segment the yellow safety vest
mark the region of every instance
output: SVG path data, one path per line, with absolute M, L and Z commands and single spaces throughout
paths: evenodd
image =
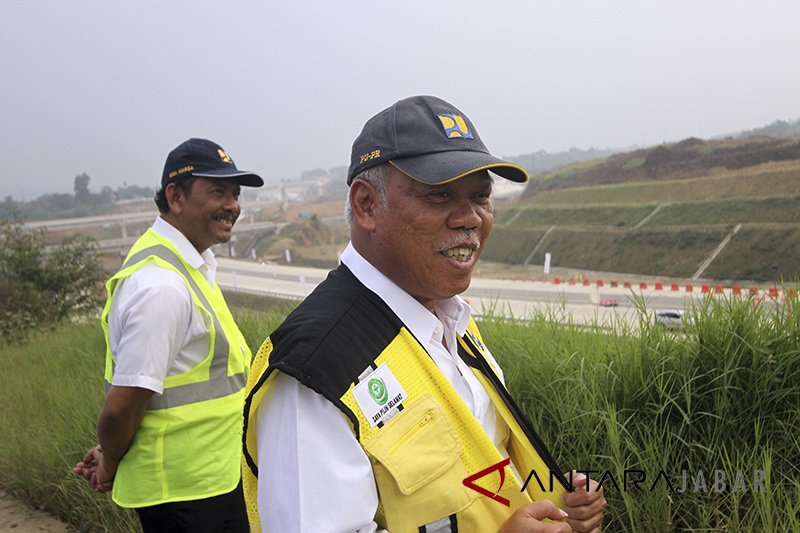
M 332 402 L 352 421 L 355 435 L 371 462 L 380 500 L 375 522 L 393 533 L 418 532 L 423 525 L 449 517 L 457 531 L 481 533 L 494 531 L 519 507 L 534 500 L 549 499 L 558 505 L 565 490 L 558 467 L 486 360 L 482 341 L 474 321 L 460 342 L 459 352 L 482 383 L 495 408 L 511 430 L 506 447 L 514 466 L 524 479 L 533 471 L 541 482 L 528 483 L 525 490 L 478 421 L 423 348 L 381 300 L 362 285 L 342 266 L 323 283 L 320 297 L 310 296 L 264 344 L 256 355 L 247 388 L 245 407 L 245 438 L 243 480 L 252 528 L 260 529 L 257 507 L 258 458 L 255 432 L 251 419 L 278 372 L 288 373 Z M 355 390 L 363 383 L 370 387 L 377 378 L 388 391 L 381 399 L 388 410 L 396 411 L 385 423 L 367 419 L 373 415 L 360 404 Z M 322 313 L 328 314 L 319 330 L 327 333 L 313 342 L 309 316 Z M 365 369 L 360 353 L 375 346 L 382 346 Z M 364 338 L 366 329 L 389 342 Z M 300 351 L 284 347 L 286 342 L 302 346 Z M 310 353 L 302 353 L 306 346 L 320 346 Z M 483 493 L 467 485 L 466 480 L 484 489 Z M 342 383 L 348 373 L 352 379 L 346 385 Z M 396 380 L 400 388 L 385 385 Z M 392 325 L 386 328 L 384 318 Z
M 134 243 L 122 267 L 106 284 L 108 296 L 101 321 L 106 337 L 106 355 L 105 382 L 110 386 L 116 362 L 108 344 L 108 314 L 117 284 L 144 266 L 153 264 L 178 273 L 184 280 L 191 293 L 196 311 L 205 315 L 210 326 L 210 350 L 205 358 L 188 371 L 165 378 L 163 393 L 151 397 L 141 424 L 119 466 L 113 485 L 112 498 L 119 505 L 125 507 L 144 507 L 170 502 L 200 499 L 227 493 L 234 489 L 240 481 L 240 462 L 243 394 L 251 357 L 251 353 L 229 310 L 217 284 L 211 286 L 201 273 L 186 263 L 171 242 L 150 229 Z

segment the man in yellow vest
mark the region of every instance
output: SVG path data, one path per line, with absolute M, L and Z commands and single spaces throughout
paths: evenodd
M 345 214 L 352 238 L 341 258 L 341 265 L 267 338 L 254 360 L 245 400 L 244 487 L 252 528 L 270 532 L 446 532 L 599 531 L 607 501 L 595 482 L 580 476 L 566 478 L 503 384 L 503 375 L 470 316 L 470 308 L 458 295 L 468 288 L 472 272 L 493 225 L 490 172 L 519 183 L 528 179 L 524 169 L 491 156 L 467 116 L 445 101 L 428 95 L 403 99 L 370 119 L 354 143 L 348 175 L 349 195 Z M 544 483 L 525 482 L 533 472 Z
M 252 354 L 238 329 L 215 280 L 216 262 L 210 246 L 230 241 L 232 229 L 240 213 L 239 198 L 241 186 L 263 186 L 263 180 L 255 173 L 239 170 L 228 153 L 212 141 L 193 138 L 182 143 L 167 156 L 156 201 L 160 214 L 151 228 L 135 242 L 121 268 L 107 283 L 108 298 L 101 320 L 107 343 L 105 376 L 107 393 L 97 426 L 99 442 L 75 468 L 99 492 L 112 491 L 112 499 L 120 506 L 136 509 L 145 532 L 249 532 L 241 486 L 240 465 L 243 390 Z

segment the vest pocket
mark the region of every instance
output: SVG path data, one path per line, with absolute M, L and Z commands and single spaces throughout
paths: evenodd
M 426 393 L 396 415 L 368 441 L 364 443 L 364 448 L 373 461 L 374 472 L 387 527 L 391 530 L 394 524 L 400 532 L 410 525 L 407 521 L 413 521 L 417 526 L 453 514 L 470 503 L 474 498 L 464 490 L 462 481 L 468 475 L 461 461 L 462 443 L 446 412 L 433 398 L 430 393 Z

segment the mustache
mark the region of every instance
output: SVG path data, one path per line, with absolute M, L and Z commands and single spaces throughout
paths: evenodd
M 463 234 L 450 237 L 437 245 L 437 251 L 441 252 L 452 248 L 461 247 L 466 247 L 476 249 L 480 247 L 481 241 L 480 236 L 476 230 L 464 230 Z
M 212 216 L 213 219 L 218 221 L 225 220 L 229 220 L 233 222 L 237 221 L 238 215 L 231 211 L 222 210 L 214 213 Z

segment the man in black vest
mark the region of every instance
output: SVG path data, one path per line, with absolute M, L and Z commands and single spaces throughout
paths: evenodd
M 528 175 L 517 166 L 491 156 L 468 118 L 452 105 L 432 96 L 403 99 L 369 120 L 354 144 L 348 178 L 350 189 L 345 215 L 352 234 L 341 264 L 265 342 L 255 359 L 249 382 L 245 409 L 244 486 L 252 526 L 267 531 L 443 532 L 600 531 L 606 502 L 595 481 L 574 477 L 574 492 L 534 493 L 519 490 L 529 467 L 562 473 L 505 388 L 499 366 L 481 340 L 467 304 L 457 296 L 469 287 L 471 275 L 493 225 L 490 172 L 521 183 Z M 486 468 L 488 477 L 477 484 L 481 469 Z

